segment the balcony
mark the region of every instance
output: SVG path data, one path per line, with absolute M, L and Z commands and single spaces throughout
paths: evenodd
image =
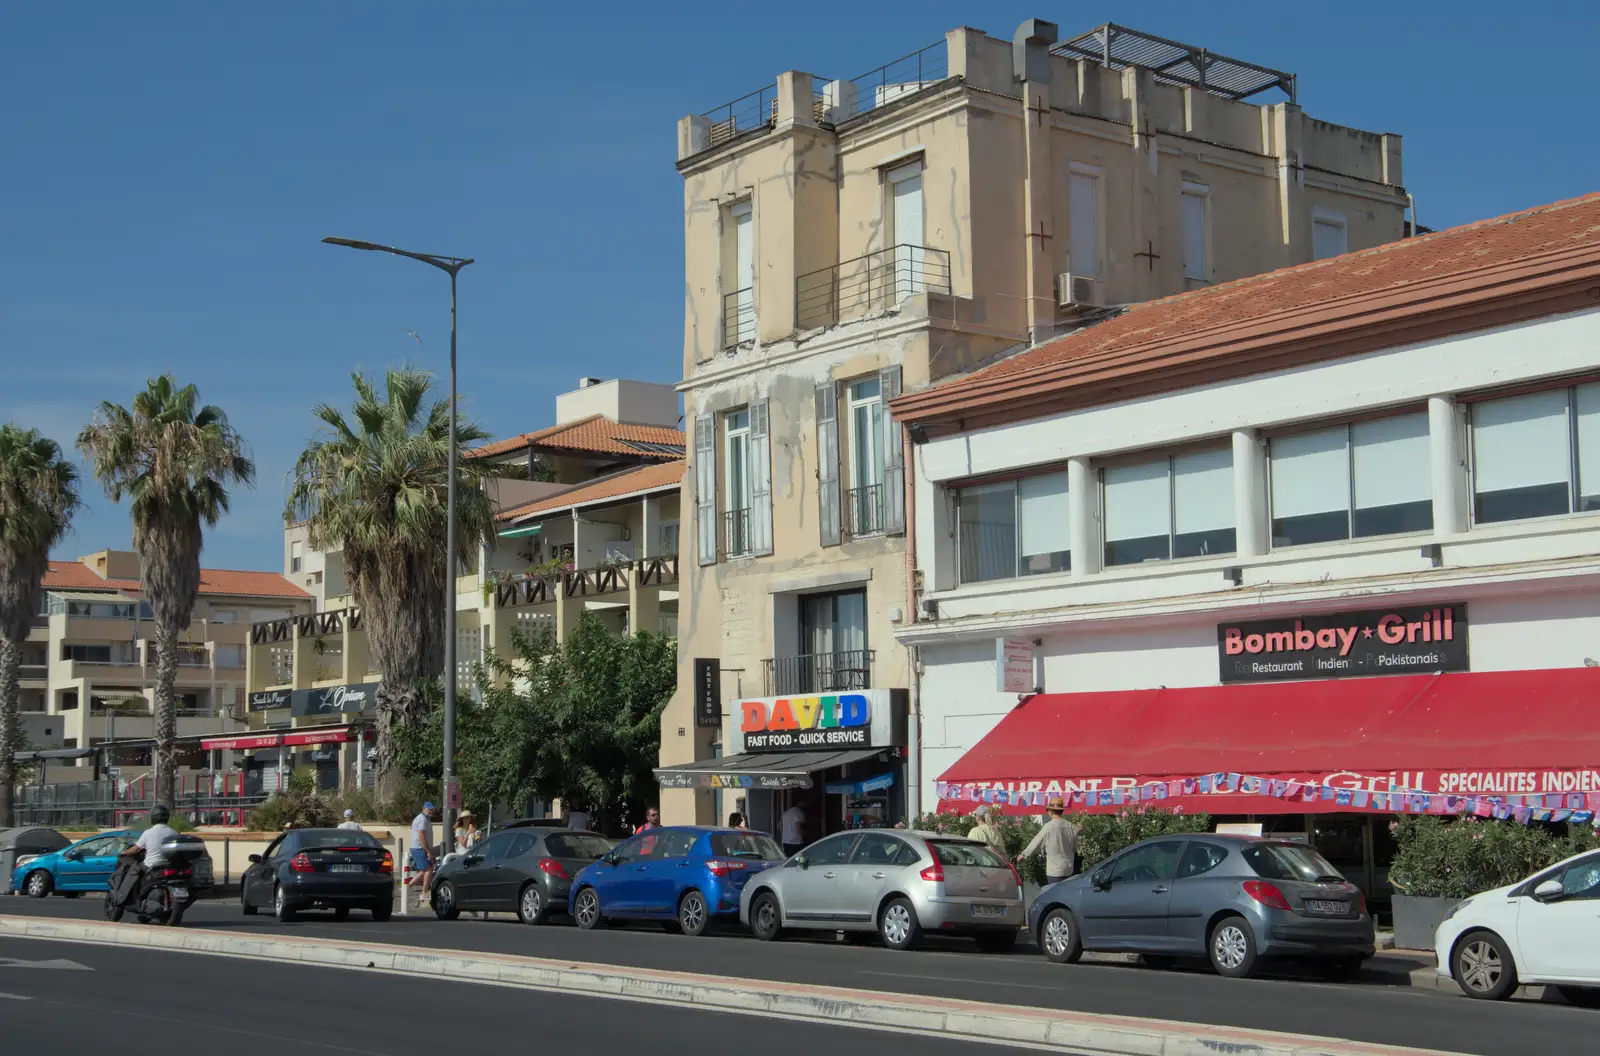
M 722 516 L 722 551 L 724 557 L 740 557 L 749 555 L 752 551 L 752 542 L 750 528 L 750 508 L 728 510 Z
M 568 569 L 542 575 L 523 575 L 492 584 L 496 608 L 555 602 L 558 597 L 573 598 L 601 596 L 629 591 L 630 573 L 640 587 L 661 587 L 678 582 L 678 561 L 675 555 L 640 559 L 630 562 L 621 562 L 582 569 Z
M 796 279 L 796 320 L 799 330 L 816 329 L 894 309 L 906 298 L 925 293 L 951 294 L 950 256 L 946 251 L 910 244 L 901 244 L 800 276 Z
M 722 310 L 724 350 L 730 350 L 754 341 L 756 332 L 755 304 L 752 286 L 724 295 Z
M 842 527 L 846 535 L 857 538 L 881 534 L 885 531 L 884 486 L 880 483 L 849 489 L 846 493 L 845 522 Z
M 873 650 L 853 650 L 849 651 L 765 659 L 764 664 L 765 695 L 776 696 L 827 693 L 851 690 L 862 690 L 871 687 Z

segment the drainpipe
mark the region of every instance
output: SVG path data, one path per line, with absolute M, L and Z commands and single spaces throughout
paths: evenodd
M 910 646 L 907 732 L 906 795 L 907 828 L 911 828 L 920 811 L 920 656 L 917 646 Z M 916 579 L 917 565 L 914 448 L 909 430 L 902 422 L 902 469 L 906 534 L 906 598 L 905 621 L 915 624 L 917 616 L 917 600 Z

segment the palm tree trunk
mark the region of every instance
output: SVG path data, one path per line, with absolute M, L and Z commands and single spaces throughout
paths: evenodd
M 14 808 L 15 754 L 21 743 L 19 724 L 20 695 L 19 680 L 21 653 L 21 644 L 0 634 L 0 830 L 14 826 Z
M 403 775 L 396 763 L 398 750 L 397 738 L 402 730 L 418 727 L 426 721 L 426 699 L 420 684 L 414 683 L 392 686 L 386 682 L 380 684 L 377 694 L 377 763 L 379 792 L 385 798 L 392 797 L 398 790 Z
M 176 775 L 176 710 L 175 687 L 178 663 L 176 644 L 176 630 L 157 621 L 155 633 L 157 660 L 156 687 L 154 710 L 155 722 L 155 740 L 154 759 L 158 775 L 157 786 L 157 800 L 175 809 Z

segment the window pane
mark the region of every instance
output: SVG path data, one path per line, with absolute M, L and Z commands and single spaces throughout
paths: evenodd
M 1105 563 L 1109 566 L 1170 558 L 1171 504 L 1169 469 L 1171 460 L 1163 458 L 1157 461 L 1134 466 L 1109 468 L 1104 471 L 1105 523 Z
M 1070 179 L 1070 204 L 1071 214 L 1069 270 L 1076 274 L 1091 276 L 1098 275 L 1098 177 L 1083 173 L 1072 173 Z
M 1201 280 L 1207 279 L 1205 261 L 1205 212 L 1206 200 L 1199 188 L 1192 193 L 1186 187 L 1182 197 L 1184 232 L 1184 273 L 1186 278 Z
M 963 583 L 1015 577 L 1017 573 L 1016 491 L 1014 482 L 963 488 L 959 497 L 960 578 Z
M 1349 538 L 1349 466 L 1347 445 L 1348 427 L 1342 427 L 1272 439 L 1269 450 L 1274 546 L 1290 546 Z
M 1556 390 L 1479 403 L 1473 409 L 1473 433 L 1475 521 L 1485 523 L 1569 513 L 1569 435 L 1567 421 L 1567 390 Z
M 1021 521 L 1020 532 L 1023 575 L 1065 570 L 1070 567 L 1070 550 L 1068 484 L 1067 474 L 1063 472 L 1025 478 L 1018 482 Z
M 1600 383 L 1576 387 L 1577 430 L 1578 436 L 1579 501 L 1578 508 L 1585 511 L 1600 509 Z
M 1316 220 L 1313 226 L 1313 259 L 1320 260 L 1341 255 L 1346 252 L 1346 228 L 1344 224 L 1332 221 Z
M 1352 424 L 1351 433 L 1355 507 L 1352 517 L 1352 537 L 1361 537 L 1429 530 L 1433 527 L 1428 415 L 1423 412 Z
M 857 488 L 867 488 L 881 485 L 883 472 L 882 427 L 882 402 L 875 399 L 870 402 L 855 405 L 852 409 L 853 484 Z
M 1225 448 L 1176 456 L 1173 461 L 1174 529 L 1173 557 L 1180 558 L 1233 553 L 1236 549 L 1232 451 Z

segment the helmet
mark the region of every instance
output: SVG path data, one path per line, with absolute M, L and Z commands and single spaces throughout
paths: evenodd
M 151 809 L 149 813 L 149 819 L 151 824 L 164 824 L 168 822 L 170 818 L 170 810 L 165 804 L 157 803 Z

